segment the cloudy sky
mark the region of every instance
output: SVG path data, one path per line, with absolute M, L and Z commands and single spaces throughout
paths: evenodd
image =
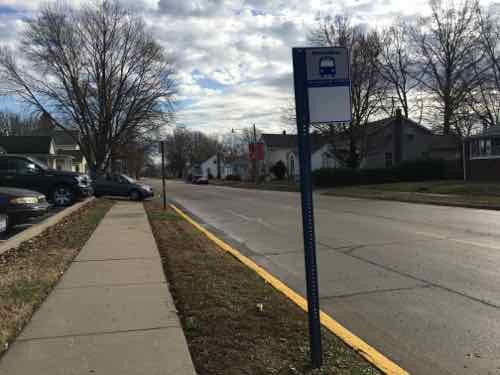
M 280 117 L 281 108 L 292 99 L 291 47 L 305 45 L 307 33 L 316 23 L 318 18 L 339 13 L 348 13 L 357 22 L 380 28 L 399 15 L 410 17 L 426 12 L 427 0 L 187 0 L 122 0 L 142 15 L 159 42 L 176 56 L 179 86 L 178 109 L 178 124 L 209 133 L 218 133 L 246 127 L 254 123 L 260 128 L 270 131 L 280 131 L 283 127 Z M 33 15 L 41 1 L 31 0 L 0 0 L 0 40 L 4 43 L 14 42 L 26 19 Z M 11 103 L 4 103 L 0 105 L 14 107 Z M 491 1 L 481 1 L 486 5 Z

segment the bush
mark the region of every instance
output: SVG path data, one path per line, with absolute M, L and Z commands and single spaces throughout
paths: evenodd
M 279 160 L 271 169 L 271 172 L 275 175 L 278 180 L 280 180 L 284 179 L 287 169 L 283 161 Z
M 400 182 L 422 181 L 440 179 L 444 179 L 448 176 L 447 171 L 447 166 L 445 160 L 430 160 L 407 161 L 390 168 L 368 169 L 351 169 L 347 168 L 333 169 L 323 168 L 313 172 L 313 185 L 320 187 L 327 187 L 344 186 L 368 184 L 376 184 Z
M 225 178 L 226 181 L 238 181 L 238 182 L 242 180 L 240 176 L 238 175 L 227 175 Z

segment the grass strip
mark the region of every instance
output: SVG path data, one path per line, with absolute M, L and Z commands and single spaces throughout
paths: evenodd
M 471 194 L 465 195 L 459 195 L 439 193 L 423 193 L 411 191 L 395 191 L 381 185 L 380 187 L 345 187 L 333 189 L 323 193 L 324 195 L 371 199 L 427 204 L 460 207 L 497 210 L 500 210 L 500 196 L 496 195 L 475 195 Z
M 145 204 L 162 259 L 163 264 L 196 368 L 198 375 L 280 374 L 381 374 L 353 350 L 328 331 L 323 330 L 324 366 L 319 370 L 312 370 L 309 365 L 309 350 L 307 316 L 301 309 L 228 253 L 221 250 L 170 209 L 163 213 L 160 202 L 151 200 Z
M 0 356 L 8 349 L 9 345 L 16 337 L 31 318 L 33 314 L 47 296 L 91 235 L 103 217 L 112 206 L 113 202 L 108 200 L 95 200 L 71 214 L 55 225 L 48 228 L 38 236 L 22 243 L 18 248 L 12 249 L 0 255 Z

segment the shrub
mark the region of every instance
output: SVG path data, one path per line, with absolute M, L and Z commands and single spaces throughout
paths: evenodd
M 271 169 L 271 172 L 275 175 L 278 180 L 280 180 L 284 179 L 285 175 L 287 170 L 285 165 L 283 161 L 279 160 Z
M 320 187 L 325 187 L 344 186 L 368 184 L 380 184 L 384 183 L 420 181 L 440 179 L 444 179 L 448 176 L 447 169 L 447 163 L 443 160 L 439 160 L 425 159 L 427 160 L 409 161 L 403 162 L 391 168 L 365 169 L 357 169 L 341 168 L 337 169 L 325 168 L 319 169 L 313 172 L 313 185 Z

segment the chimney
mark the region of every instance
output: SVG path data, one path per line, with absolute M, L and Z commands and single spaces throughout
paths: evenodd
M 282 134 L 285 135 L 286 135 L 286 130 L 283 130 Z

